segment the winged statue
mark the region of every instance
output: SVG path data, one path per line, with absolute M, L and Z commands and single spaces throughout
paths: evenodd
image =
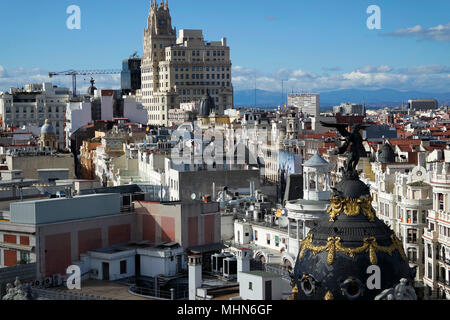
M 363 130 L 369 127 L 369 125 L 360 124 L 356 124 L 352 125 L 352 129 L 350 133 L 348 130 L 349 124 L 343 123 L 332 123 L 320 121 L 322 126 L 336 129 L 345 139 L 345 143 L 337 150 L 337 154 L 343 154 L 349 150 L 349 154 L 347 159 L 347 163 L 346 172 L 355 172 L 359 161 L 361 157 L 366 157 L 366 152 L 363 143 L 364 140 L 361 135 L 360 130 L 363 129 Z

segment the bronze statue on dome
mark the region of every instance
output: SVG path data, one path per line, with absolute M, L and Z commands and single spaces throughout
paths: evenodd
M 364 140 L 361 135 L 360 130 L 363 129 L 363 130 L 369 127 L 369 125 L 359 124 L 354 124 L 350 133 L 347 128 L 350 124 L 342 123 L 332 123 L 320 121 L 321 125 L 325 127 L 334 128 L 345 138 L 345 143 L 341 147 L 337 149 L 335 154 L 344 154 L 349 148 L 350 152 L 347 158 L 347 164 L 345 172 L 349 174 L 356 174 L 356 169 L 359 162 L 360 158 L 366 156 L 366 152 L 362 142 L 366 140 Z

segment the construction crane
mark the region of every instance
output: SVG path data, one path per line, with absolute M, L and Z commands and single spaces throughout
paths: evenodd
M 121 73 L 121 70 L 113 69 L 108 70 L 104 69 L 106 70 L 83 70 L 79 71 L 75 70 L 71 70 L 59 72 L 51 72 L 49 73 L 49 77 L 65 75 L 66 76 L 72 76 L 72 91 L 73 97 L 76 97 L 77 84 L 77 80 L 76 79 L 77 75 L 89 75 L 87 76 L 96 75 L 118 74 Z

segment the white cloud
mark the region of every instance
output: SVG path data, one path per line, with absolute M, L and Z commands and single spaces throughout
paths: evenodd
M 399 37 L 416 37 L 421 40 L 438 41 L 450 42 L 450 22 L 445 25 L 441 24 L 435 27 L 425 28 L 419 25 L 409 28 L 395 30 L 395 31 L 384 35 L 386 36 Z
M 359 72 L 364 73 L 386 73 L 392 71 L 392 69 L 391 67 L 386 65 L 376 66 L 371 66 L 367 65 L 358 69 Z
M 300 90 L 314 91 L 318 90 L 325 91 L 329 90 L 350 89 L 362 88 L 367 89 L 373 89 L 390 88 L 398 90 L 412 90 L 436 92 L 447 92 L 450 85 L 450 67 L 433 65 L 412 67 L 408 68 L 398 69 L 385 65 L 378 66 L 365 66 L 348 72 L 319 74 L 302 70 L 294 70 L 283 68 L 273 73 L 265 73 L 239 67 L 233 67 L 233 84 L 236 90 L 250 89 L 254 89 L 254 75 L 257 74 L 256 80 L 258 89 L 272 91 L 281 91 L 281 80 L 289 80 L 284 82 L 284 86 L 287 90 L 302 91 Z

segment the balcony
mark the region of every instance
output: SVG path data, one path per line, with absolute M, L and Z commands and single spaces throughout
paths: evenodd
M 447 222 L 450 222 L 450 213 L 442 211 L 439 211 L 438 216 L 439 219 Z
M 435 231 L 430 231 L 426 229 L 424 231 L 424 236 L 428 239 L 430 239 L 434 241 L 437 240 L 437 232 Z
M 438 258 L 438 262 L 443 263 L 449 265 L 450 265 L 450 257 L 443 257 L 441 256 Z
M 438 235 L 440 236 L 438 238 L 439 242 L 444 243 L 450 245 L 450 237 L 442 235 Z
M 428 210 L 428 218 L 435 219 L 436 219 L 436 218 L 438 215 L 436 211 L 434 210 Z
M 446 184 L 450 183 L 450 175 L 444 174 L 433 174 L 431 177 L 431 183 L 434 184 Z
M 441 279 L 437 279 L 437 283 L 442 286 L 444 286 L 448 288 L 450 288 L 450 282 L 449 280 Z

